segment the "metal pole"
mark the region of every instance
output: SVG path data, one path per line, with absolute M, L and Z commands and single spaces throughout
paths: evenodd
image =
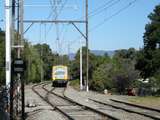
M 19 42 L 22 46 L 23 40 L 23 32 L 24 34 L 23 25 L 23 21 L 24 7 L 24 0 L 20 0 L 19 14 L 20 16 L 19 15 L 20 19 L 20 27 L 19 25 L 20 29 L 20 42 Z M 25 120 L 25 99 L 24 90 L 24 86 L 25 82 L 24 84 L 24 79 L 22 78 L 20 74 L 19 73 L 19 77 L 21 81 L 21 86 L 22 100 L 22 120 Z M 18 51 L 18 56 L 20 59 L 21 55 L 20 57 L 21 53 L 21 49 L 19 46 Z
M 13 106 L 15 102 L 14 103 L 15 98 L 14 100 L 15 93 L 14 95 L 15 91 L 15 88 L 14 90 L 15 84 L 13 76 L 13 73 L 11 73 L 11 77 L 10 92 L 10 119 L 14 119 L 14 115 L 16 111 Z M 15 36 L 14 38 L 15 33 L 14 29 L 15 31 L 15 0 L 12 0 L 12 20 L 11 35 L 11 46 L 13 46 L 15 41 Z
M 17 0 L 17 36 L 16 37 L 17 41 L 16 45 L 18 46 L 20 44 L 20 40 L 19 36 L 20 32 L 19 27 L 20 15 L 19 17 L 20 13 L 20 0 Z M 20 98 L 19 100 L 20 90 L 19 92 L 20 84 L 20 80 L 18 77 L 17 82 L 17 90 L 18 88 L 17 93 L 17 98 L 18 96 L 17 101 L 17 106 L 18 110 L 17 111 L 17 116 L 18 114 L 20 109 L 19 106 L 20 101 L 19 103 Z M 18 55 L 19 53 L 17 53 L 17 58 L 18 57 L 20 57 L 20 55 Z M 19 50 L 16 51 L 18 52 Z M 18 76 L 18 75 L 17 74 L 17 76 Z
M 15 24 L 15 2 L 17 1 L 13 0 L 12 1 L 12 28 L 11 26 L 12 34 L 11 32 L 12 37 L 11 35 L 12 39 L 11 45 L 13 46 L 14 44 L 14 38 L 15 40 L 14 36 Z
M 82 66 L 82 43 L 80 39 L 80 90 L 84 89 L 83 88 L 82 83 L 82 69 L 83 71 Z
M 87 55 L 86 60 L 86 67 L 87 65 L 86 72 L 86 91 L 88 92 L 89 91 L 88 82 L 88 78 L 89 64 L 89 57 L 88 53 L 89 55 L 88 51 L 89 53 L 88 48 L 88 0 L 86 0 L 86 48 L 87 52 L 86 50 Z
M 24 5 L 24 0 L 19 0 L 19 28 L 20 32 L 19 30 L 20 36 L 20 40 L 18 44 L 21 45 L 23 44 L 23 35 L 24 31 L 23 28 L 24 30 L 23 25 L 23 17 L 24 11 L 23 6 L 24 8 L 23 3 Z M 21 54 L 20 53 L 20 51 L 18 54 L 19 56 L 18 55 L 19 59 Z M 19 51 L 21 50 L 21 47 L 19 47 Z
M 12 37 L 11 32 L 12 21 L 11 14 L 11 2 L 10 0 L 6 0 L 5 3 L 5 20 L 6 18 L 5 27 L 6 30 L 5 35 L 5 47 L 6 51 L 5 56 L 6 72 L 6 84 L 8 100 L 8 106 L 10 102 L 10 117 L 12 120 L 13 112 L 12 113 L 13 110 L 11 106 L 13 106 L 13 101 L 10 99 L 13 99 L 9 96 L 13 93 L 11 93 L 12 91 L 10 89 L 11 79 L 11 35 Z M 9 91 L 10 90 L 10 93 Z
M 6 30 L 6 37 L 5 35 L 6 42 L 5 46 L 6 50 L 6 57 L 5 55 L 6 61 L 6 87 L 9 88 L 10 88 L 11 76 L 11 6 L 10 8 L 11 4 L 10 0 L 6 0 L 5 7 L 6 21 L 5 25 L 6 24 L 5 28 Z
M 14 87 L 15 85 L 14 80 L 11 72 L 11 76 L 10 89 L 10 120 L 13 120 L 14 118 L 14 113 L 15 113 L 13 105 L 14 103 L 14 94 L 15 90 Z M 14 45 L 14 38 L 15 40 L 14 36 L 15 22 L 15 0 L 12 0 L 12 4 L 11 9 L 12 7 L 11 18 L 12 22 L 11 23 L 11 29 L 10 27 L 11 31 L 11 44 L 10 42 L 11 46 Z

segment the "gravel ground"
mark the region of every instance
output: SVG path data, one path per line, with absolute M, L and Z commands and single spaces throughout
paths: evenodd
M 36 94 L 32 91 L 32 86 L 26 86 L 25 93 L 25 100 L 26 98 L 25 102 L 26 106 L 25 111 L 27 115 L 26 116 L 26 120 L 65 120 L 65 118 L 58 112 L 53 110 L 53 108 L 45 102 Z M 28 104 L 30 104 L 30 106 L 32 106 L 36 105 L 36 107 L 28 107 L 27 108 Z
M 9 115 L 6 111 L 5 113 L 5 108 L 7 104 L 6 103 L 6 99 L 7 101 L 6 95 L 7 95 L 5 90 L 3 86 L 0 86 L 0 120 L 9 120 Z
M 134 103 L 130 101 L 133 100 L 138 97 L 134 96 L 130 96 L 124 95 L 108 95 L 104 94 L 91 91 L 87 92 L 83 91 L 79 92 L 81 91 L 76 90 L 69 86 L 68 88 L 73 90 L 77 92 L 78 92 L 78 94 L 86 98 L 91 98 L 92 99 L 96 98 L 98 100 L 105 101 L 109 101 L 109 99 L 113 99 L 120 100 L 131 103 Z M 153 108 L 160 109 L 160 106 L 158 105 L 151 106 L 147 105 L 143 105 L 145 106 Z
M 104 117 L 103 115 L 100 115 L 92 111 L 85 109 L 82 107 L 73 103 L 68 101 L 69 100 L 64 100 L 64 97 L 63 99 L 60 97 L 58 97 L 52 94 L 49 94 L 48 99 L 50 102 L 56 105 L 57 105 L 57 107 L 67 114 L 72 118 L 75 120 L 108 120 L 108 117 Z M 50 86 L 50 84 L 46 85 L 45 84 L 44 88 L 53 93 L 55 93 L 59 95 L 60 96 L 65 97 L 63 96 L 64 90 L 64 88 L 58 88 L 52 89 L 54 88 Z
M 97 109 L 103 112 L 108 113 L 108 114 L 121 119 L 122 120 L 136 120 L 134 119 L 139 120 L 151 120 L 150 118 L 146 117 L 133 113 L 129 113 L 125 111 L 117 109 L 115 109 L 111 107 L 107 106 L 107 107 L 103 105 L 96 104 L 95 102 L 89 100 L 89 98 L 95 99 L 96 98 L 100 99 L 101 100 L 109 101 L 110 98 L 114 99 L 127 100 L 125 99 L 129 96 L 123 96 L 107 95 L 99 94 L 95 92 L 86 92 L 84 91 L 80 92 L 75 90 L 71 87 L 68 87 L 66 91 L 65 90 L 65 95 L 70 98 L 76 101 L 78 101 L 78 102 L 87 106 L 92 106 L 92 107 Z
M 65 92 L 65 95 L 69 98 L 82 104 L 87 106 L 91 106 L 96 109 L 100 110 L 100 111 L 108 114 L 121 119 L 122 120 L 152 120 L 152 119 L 133 113 L 129 113 L 123 110 L 116 109 L 112 107 L 108 106 L 101 105 L 90 100 L 89 98 L 103 101 L 110 102 L 110 99 L 114 99 L 123 100 L 125 101 L 129 99 L 127 98 L 133 98 L 131 97 L 125 96 L 107 95 L 101 94 L 94 92 L 90 91 L 88 92 L 82 91 L 78 91 L 69 86 Z M 26 106 L 25 111 L 26 109 L 27 116 L 26 120 L 65 120 L 64 116 L 58 112 L 56 111 L 49 105 L 45 102 L 37 95 L 33 92 L 31 86 L 26 86 L 25 94 L 26 100 L 26 105 L 31 105 L 32 106 L 36 105 L 36 107 L 28 107 Z M 51 96 L 49 96 L 38 88 L 35 90 L 38 90 L 41 94 L 43 96 L 48 96 L 48 100 L 49 98 L 53 103 L 55 102 L 55 98 L 54 97 L 54 101 Z M 65 110 L 77 116 L 76 110 L 75 109 L 75 113 L 72 111 L 66 106 L 58 106 Z M 63 96 L 62 92 L 62 89 L 57 88 L 53 91 L 57 93 L 58 93 Z M 52 88 L 50 84 L 45 86 L 48 89 L 52 91 L 53 87 Z M 85 119 L 86 114 L 88 116 L 87 114 L 83 113 Z M 60 101 L 59 103 L 55 103 L 58 104 L 62 104 Z M 83 116 L 79 117 L 82 118 L 82 117 Z M 76 106 L 73 106 L 74 107 Z M 72 108 L 74 110 L 75 108 L 74 109 Z

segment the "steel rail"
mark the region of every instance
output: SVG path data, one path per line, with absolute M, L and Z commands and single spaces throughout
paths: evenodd
M 61 113 L 70 120 L 75 120 L 70 116 L 68 115 L 57 107 L 46 99 L 38 92 L 35 90 L 35 87 L 39 86 L 45 83 L 39 83 L 41 84 L 37 84 L 33 86 L 32 87 L 32 91 L 36 93 L 41 99 L 47 103 L 54 109 L 55 109 Z
M 66 87 L 63 91 L 63 96 L 60 95 L 52 91 L 47 90 L 45 87 L 47 84 L 45 85 L 43 85 L 43 89 L 47 91 L 45 92 L 50 92 L 50 93 L 63 99 L 68 101 L 69 102 L 73 104 L 73 103 L 77 105 L 82 107 L 82 108 L 87 110 L 87 109 L 94 112 L 104 116 L 112 120 L 120 120 L 120 119 L 110 115 L 106 113 L 100 111 L 91 107 L 84 105 L 73 100 L 69 98 L 65 95 L 65 93 Z
M 128 105 L 137 107 L 150 110 L 160 112 L 160 109 L 158 109 L 146 106 L 135 104 L 123 101 L 114 99 L 109 99 L 112 101 L 125 104 Z
M 114 108 L 119 109 L 126 111 L 130 113 L 134 113 L 148 117 L 156 120 L 160 120 L 160 115 L 159 117 L 157 116 L 146 114 L 141 112 L 135 111 L 132 110 L 127 108 L 121 107 L 114 105 L 103 102 L 97 100 L 91 99 L 89 97 L 89 100 L 93 101 L 93 102 L 101 104 L 106 106 L 110 106 Z M 122 104 L 124 104 L 123 102 Z M 141 108 L 140 106 L 139 108 Z M 137 107 L 137 106 L 136 105 L 136 107 Z M 143 107 L 143 109 L 144 109 L 144 108 Z M 148 109 L 147 108 L 147 110 L 148 110 Z

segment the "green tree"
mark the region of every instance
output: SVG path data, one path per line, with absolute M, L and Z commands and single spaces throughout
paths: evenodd
M 55 62 L 54 58 L 57 56 L 53 54 L 51 49 L 49 45 L 45 44 L 37 44 L 33 46 L 36 50 L 39 55 L 41 60 L 43 60 L 41 62 L 43 67 L 44 79 L 46 80 L 50 80 L 51 78 L 52 67 L 54 64 L 54 60 Z
M 135 63 L 136 50 L 132 48 L 131 48 L 127 50 L 126 49 L 122 50 L 117 50 L 115 55 L 114 55 L 112 59 L 108 59 L 108 58 L 104 56 L 96 58 L 101 60 L 97 60 L 97 68 L 93 73 L 93 80 L 91 80 L 91 88 L 95 90 L 101 91 L 105 89 L 108 89 L 115 92 L 116 91 L 120 93 L 120 94 L 124 94 L 125 90 L 129 87 L 133 87 L 133 84 L 135 80 L 139 77 L 139 72 L 134 68 L 136 61 Z
M 71 71 L 71 75 L 73 78 L 74 79 L 79 79 L 80 75 L 80 50 L 78 50 L 77 54 L 76 52 L 75 60 L 72 61 L 70 65 Z M 92 79 L 92 75 L 94 70 L 95 70 L 96 66 L 96 56 L 89 51 L 89 79 Z M 86 47 L 83 47 L 82 50 L 83 56 L 82 54 L 83 63 L 82 68 L 83 66 L 83 74 L 82 72 L 83 76 L 83 80 L 87 79 L 86 78 L 86 50 L 87 52 Z M 83 82 L 84 84 L 84 81 Z
M 135 80 L 136 82 L 139 77 L 139 71 L 135 70 L 135 61 L 128 59 L 124 59 L 120 61 L 117 61 L 117 64 L 121 64 L 119 66 L 121 67 L 117 68 L 116 68 L 114 75 L 113 73 L 113 78 L 115 85 L 115 86 L 117 90 L 120 94 L 124 94 L 126 89 L 127 88 L 134 87 Z M 117 65 L 115 66 L 117 67 Z
M 159 50 L 160 46 L 160 5 L 157 5 L 154 10 L 148 17 L 150 19 L 150 23 L 147 24 L 145 28 L 144 39 L 144 46 L 145 50 L 155 50 L 157 47 Z
M 144 41 L 144 49 L 142 49 L 139 53 L 137 57 L 137 61 L 136 68 L 141 71 L 141 75 L 143 78 L 147 78 L 155 75 L 160 68 L 160 36 L 160 5 L 157 5 L 154 10 L 148 17 L 150 20 L 151 21 L 147 24 L 146 24 L 144 36 L 143 35 Z
M 41 70 L 40 72 L 41 65 L 41 61 L 40 56 L 37 51 L 31 44 L 32 43 L 26 42 L 25 41 L 25 45 L 23 53 L 23 58 L 26 62 L 27 69 L 25 73 L 25 75 L 26 83 L 30 83 L 30 82 L 34 83 L 36 82 L 40 82 Z
M 137 52 L 134 48 L 130 48 L 127 50 L 125 49 L 116 51 L 115 56 L 114 54 L 113 60 L 115 61 L 116 65 L 116 70 L 114 76 L 115 85 L 117 89 L 117 90 L 120 94 L 124 94 L 125 93 L 125 89 L 130 87 L 134 87 L 134 83 L 136 82 L 139 77 L 139 71 L 135 69 L 136 60 Z
M 104 63 L 99 66 L 93 73 L 93 79 L 92 79 L 90 84 L 90 88 L 97 91 L 103 91 L 105 89 L 109 89 L 109 90 L 113 88 L 113 84 L 112 77 L 114 66 L 111 62 L 107 62 L 109 63 Z
M 60 64 L 64 65 L 67 65 L 67 67 L 70 63 L 68 55 L 60 55 L 56 57 L 56 61 L 58 61 L 54 64 L 56 65 L 59 64 L 62 65 Z
M 116 50 L 114 57 L 115 58 L 120 59 L 118 58 L 123 59 L 128 59 L 135 60 L 137 52 L 134 48 L 130 48 L 127 50 L 128 49 Z

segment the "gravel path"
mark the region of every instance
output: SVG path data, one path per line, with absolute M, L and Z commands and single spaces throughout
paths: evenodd
M 100 100 L 111 101 L 109 100 L 110 98 L 114 99 L 118 99 L 125 100 L 127 96 L 117 96 L 111 95 L 107 96 L 102 94 L 98 94 L 94 92 L 82 92 L 84 91 L 80 92 L 75 90 L 71 87 L 68 87 L 66 91 L 65 90 L 65 95 L 70 98 L 76 101 L 78 101 L 78 102 L 87 106 L 92 106 L 92 107 L 97 109 L 101 111 L 109 114 L 118 118 L 122 120 L 136 120 L 134 119 L 139 120 L 152 120 L 151 118 L 145 117 L 134 113 L 130 113 L 123 110 L 117 109 L 110 106 L 107 106 L 101 105 L 90 100 L 88 99 L 90 98 L 94 99 L 96 98 Z
M 64 92 L 64 88 L 56 88 L 53 90 L 52 91 L 53 87 L 50 86 L 50 84 L 47 85 L 44 86 L 44 87 L 47 91 L 51 91 L 52 93 L 56 93 L 54 94 L 49 94 L 49 102 L 50 100 L 52 104 L 53 102 L 60 110 L 64 112 L 68 115 L 75 120 L 108 120 L 108 115 L 107 117 L 102 115 L 103 114 L 99 114 L 91 110 L 85 109 L 83 106 L 75 104 L 74 102 L 66 99 L 63 94 Z M 63 96 L 56 98 L 58 97 L 54 95 L 57 94 L 59 95 L 57 96 Z
M 67 120 L 58 112 L 53 110 L 53 108 L 45 102 L 36 94 L 32 91 L 32 86 L 26 86 L 25 93 L 26 96 L 25 97 L 26 100 L 25 101 L 26 106 L 25 111 L 27 113 L 26 120 Z M 36 107 L 27 107 L 30 103 L 30 106 L 32 106 L 36 105 Z

